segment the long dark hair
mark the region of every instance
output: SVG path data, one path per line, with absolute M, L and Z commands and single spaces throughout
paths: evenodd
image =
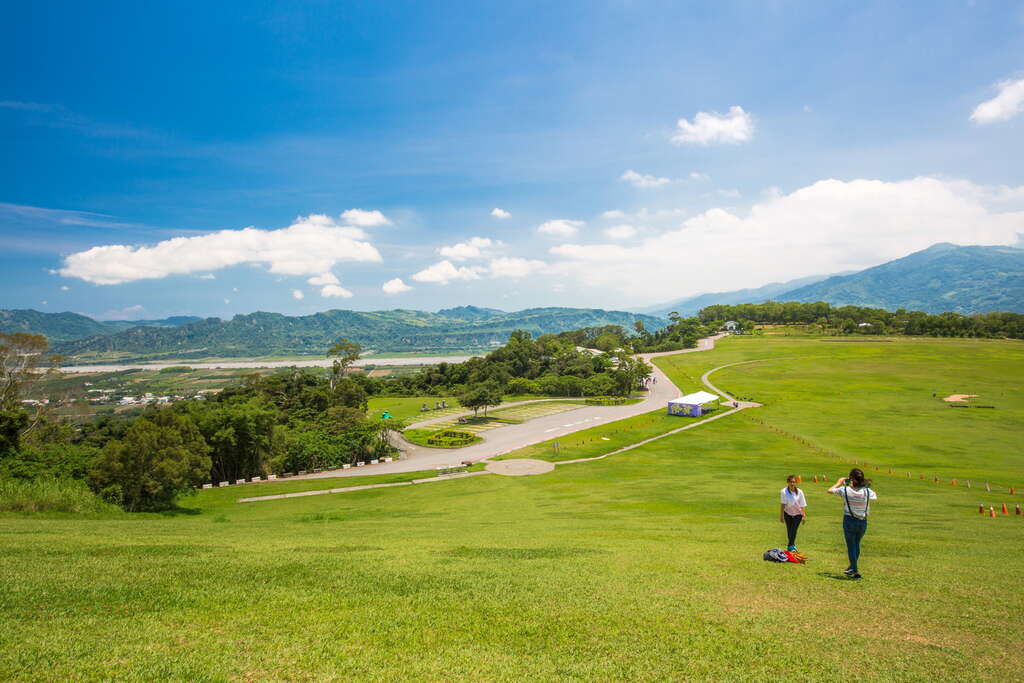
M 870 487 L 871 483 L 870 480 L 866 479 L 862 470 L 856 467 L 851 469 L 849 475 L 847 483 L 857 489 L 868 487 Z

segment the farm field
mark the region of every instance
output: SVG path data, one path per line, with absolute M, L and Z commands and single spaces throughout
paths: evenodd
M 489 475 L 416 486 L 247 504 L 234 503 L 235 496 L 317 489 L 323 482 L 279 482 L 200 492 L 183 501 L 180 513 L 71 518 L 57 515 L 0 515 L 0 679 L 397 680 L 762 680 L 781 674 L 799 680 L 1011 680 L 1019 678 L 1019 643 L 1024 634 L 1024 520 L 1011 510 L 1024 496 L 941 485 L 885 470 L 902 462 L 940 477 L 976 471 L 1004 484 L 1022 484 L 1022 457 L 1006 440 L 1021 428 L 1021 347 L 1010 343 L 931 340 L 854 345 L 785 338 L 731 338 L 715 350 L 657 360 L 689 389 L 706 369 L 753 358 L 800 356 L 795 360 L 722 369 L 710 378 L 722 388 L 767 404 L 598 462 L 563 465 L 548 475 L 518 478 Z M 879 496 L 864 543 L 861 582 L 845 580 L 840 504 L 812 476 L 839 477 L 859 457 L 884 467 L 869 472 Z M 797 543 L 812 559 L 806 566 L 763 563 L 762 551 L 785 543 L 784 526 L 778 522 L 778 492 L 790 472 L 803 475 L 809 516 Z M 951 409 L 930 396 L 948 381 L 959 392 L 991 397 L 996 409 Z M 944 421 L 968 420 L 971 441 L 990 456 L 959 457 Z M 686 419 L 651 416 L 635 417 L 637 432 L 684 424 Z M 869 451 L 891 429 L 892 463 Z M 976 506 L 1007 504 L 1012 513 L 995 519 L 978 515 Z M 853 397 L 877 393 L 868 410 Z

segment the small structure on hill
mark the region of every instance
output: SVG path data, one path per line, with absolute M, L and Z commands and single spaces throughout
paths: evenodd
M 700 417 L 711 408 L 710 404 L 717 402 L 720 398 L 716 395 L 703 390 L 668 401 L 668 414 L 678 416 Z
M 736 332 L 739 328 L 739 323 L 735 321 L 729 320 L 731 321 L 726 321 L 723 325 L 723 329 L 728 332 Z

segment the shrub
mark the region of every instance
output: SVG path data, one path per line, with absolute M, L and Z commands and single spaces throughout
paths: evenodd
M 0 479 L 0 510 L 7 511 L 30 512 L 107 513 L 120 511 L 118 507 L 103 500 L 91 491 L 83 481 L 67 479 L 40 478 L 34 480 Z

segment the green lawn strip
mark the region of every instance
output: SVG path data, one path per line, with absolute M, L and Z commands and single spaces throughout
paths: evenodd
M 789 472 L 840 474 L 832 462 L 755 423 L 731 417 L 639 448 L 628 458 L 612 458 L 535 477 L 476 477 L 432 484 L 239 505 L 196 496 L 198 514 L 125 516 L 117 519 L 0 518 L 4 589 L 0 594 L 0 680 L 102 679 L 443 680 L 763 680 L 779 674 L 799 680 L 928 680 L 1014 680 L 1020 676 L 1016 654 L 1023 634 L 1021 576 L 1024 524 L 1019 518 L 981 519 L 964 494 L 914 480 L 875 478 L 879 496 L 865 540 L 860 583 L 836 578 L 845 564 L 838 499 L 805 482 L 811 520 L 801 529 L 798 546 L 812 558 L 808 566 L 763 563 L 761 552 L 784 543 L 784 526 L 778 522 L 778 491 Z
M 498 460 L 520 458 L 529 458 L 555 462 L 600 456 L 641 441 L 703 420 L 717 413 L 713 413 L 698 419 L 667 415 L 663 408 L 644 414 L 600 425 L 518 449 L 491 459 Z M 558 453 L 553 445 L 558 442 Z M 727 409 L 721 408 L 719 412 Z
M 705 371 L 727 363 L 762 358 L 786 358 L 731 367 L 713 373 L 710 381 L 736 396 L 749 396 L 766 405 L 755 413 L 767 425 L 840 457 L 846 462 L 866 462 L 893 469 L 960 481 L 971 480 L 974 485 L 988 481 L 1005 486 L 1024 486 L 1024 454 L 1019 450 L 1020 425 L 1024 423 L 1024 395 L 1019 390 L 1020 377 L 1024 377 L 1024 342 L 1010 341 L 908 338 L 851 344 L 829 343 L 808 337 L 743 338 L 733 337 L 722 340 L 714 352 L 664 357 L 654 361 L 677 382 L 689 383 Z M 995 405 L 994 409 L 952 408 L 940 398 L 953 393 L 980 394 L 967 405 Z
M 368 400 L 367 414 L 372 417 L 379 417 L 385 411 L 389 412 L 393 419 L 407 423 L 458 413 L 465 412 L 454 397 L 439 397 L 431 396 L 409 397 L 375 396 Z M 432 407 L 440 401 L 447 401 L 449 408 L 436 410 Z M 427 411 L 420 411 L 424 403 L 431 409 Z

